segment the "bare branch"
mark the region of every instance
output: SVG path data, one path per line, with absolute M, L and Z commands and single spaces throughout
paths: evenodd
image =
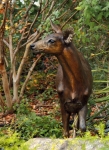
M 61 15 L 57 18 L 54 20 L 58 20 L 62 18 L 67 14 L 69 13 L 69 9 L 66 11 Z
M 33 0 L 29 5 L 26 11 L 24 16 L 23 17 L 24 20 L 28 15 L 29 10 L 30 10 L 33 5 L 35 1 L 36 0 Z
M 44 32 L 44 30 L 38 34 L 38 38 L 37 35 L 36 37 L 37 31 L 30 36 L 26 43 L 25 43 L 21 46 L 19 47 L 21 48 L 25 46 L 32 41 L 35 42 Z
M 27 21 L 25 24 L 25 28 L 24 29 L 21 37 L 18 43 L 13 55 L 13 58 L 12 63 L 14 60 L 16 55 L 20 48 L 22 41 L 28 37 L 28 32 L 31 32 L 29 31 L 26 32 L 26 29 L 28 25 Z M 34 3 L 34 0 L 29 4 L 29 5 L 26 11 L 24 16 L 23 17 L 21 22 L 26 18 L 27 18 L 29 10 L 30 10 Z M 20 24 L 19 23 L 19 25 L 20 25 Z
M 10 27 L 11 25 L 9 36 L 9 45 L 10 55 L 11 63 L 12 65 L 13 53 L 13 9 L 11 4 L 10 9 Z
M 7 68 L 9 65 L 6 57 L 4 55 L 4 58 Z
M 16 55 L 20 48 L 22 40 L 24 39 L 23 35 L 22 33 L 21 39 L 20 39 L 14 52 L 12 62 L 14 62 L 15 58 Z
M 59 7 L 58 6 L 56 10 L 61 9 L 59 8 L 64 8 L 62 7 L 70 0 L 64 0 L 60 6 L 59 4 Z
M 17 77 L 16 78 L 17 82 L 19 82 L 21 73 L 24 65 L 25 63 L 26 58 L 27 60 L 28 53 L 30 49 L 30 44 L 34 42 L 40 37 L 41 33 L 38 33 L 36 37 L 26 45 L 26 49 L 24 53 L 24 55 L 22 59 L 19 67 L 17 73 Z
M 29 42 L 24 43 L 23 46 L 21 44 L 24 39 L 27 39 L 33 26 L 39 15 L 41 10 L 41 6 L 40 4 L 40 9 L 39 9 L 35 18 L 33 21 L 33 22 L 30 27 L 29 31 L 26 31 L 27 26 L 26 28 L 27 25 L 28 27 L 28 22 L 26 26 L 25 24 L 25 29 L 24 29 L 21 37 L 14 52 L 13 59 L 13 61 L 11 62 L 13 62 L 17 53 L 20 49 L 22 47 L 28 43 Z M 29 10 L 30 10 L 34 3 L 34 1 L 32 1 L 29 6 L 24 16 L 23 15 L 23 19 L 27 17 L 28 15 Z
M 25 81 L 23 85 L 20 93 L 19 100 L 20 101 L 24 93 L 25 88 L 28 81 L 34 69 L 34 68 L 39 60 L 43 55 L 42 53 L 40 56 L 39 54 L 39 57 L 35 60 L 30 69 L 27 76 Z
M 28 42 L 32 41 L 37 35 L 39 32 L 37 31 L 31 35 L 28 39 Z
M 44 12 L 48 6 L 49 2 L 49 0 L 47 0 L 45 5 L 41 11 L 41 13 L 45 13 Z
M 51 6 L 45 18 L 43 19 L 46 20 L 47 19 L 53 9 L 53 8 L 55 5 L 55 1 L 56 0 L 52 1 Z
M 30 34 L 30 32 L 35 23 L 41 12 L 42 4 L 42 0 L 40 0 L 40 7 L 32 23 L 28 32 L 28 37 Z
M 67 24 L 78 11 L 78 9 L 75 13 L 70 16 L 71 17 L 66 20 L 66 22 L 60 27 L 62 28 Z
M 3 40 L 4 44 L 9 48 L 9 44 L 4 38 Z

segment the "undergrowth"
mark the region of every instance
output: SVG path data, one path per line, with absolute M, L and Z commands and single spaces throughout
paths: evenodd
M 32 111 L 29 106 L 29 104 L 28 102 L 24 100 L 21 104 L 17 106 L 18 105 L 14 106 L 17 108 L 16 114 L 15 120 L 11 122 L 11 124 L 2 128 L 0 128 L 0 150 L 19 150 L 17 149 L 24 150 L 28 150 L 28 145 L 24 143 L 32 138 L 42 137 L 57 138 L 63 138 L 62 133 L 62 127 L 59 122 L 49 115 L 50 116 L 37 116 L 35 112 L 32 112 Z M 109 140 L 109 135 L 105 135 L 105 125 L 102 123 L 98 124 L 100 125 L 96 125 L 93 127 L 97 130 L 97 134 L 93 136 L 92 136 L 90 131 L 87 131 L 84 135 L 83 134 L 81 139 L 81 137 L 77 137 L 77 139 L 85 140 L 89 140 L 93 141 L 95 139 L 100 139 L 105 141 Z
M 0 150 L 16 150 L 20 148 L 20 150 L 27 150 L 27 146 L 23 143 L 26 143 L 24 142 L 32 138 L 41 137 L 58 138 L 62 138 L 62 128 L 60 124 L 60 123 L 50 116 L 37 116 L 35 112 L 34 112 L 30 109 L 29 104 L 27 101 L 23 100 L 20 105 L 18 105 L 14 106 L 16 111 L 15 117 L 11 122 L 9 126 L 5 126 L 1 128 L 0 129 Z
M 8 130 L 4 132 L 6 132 L 7 133 L 3 133 L 4 131 L 3 129 L 0 129 L 0 130 L 2 134 L 0 134 L 0 150 L 19 150 L 17 149 L 23 150 L 27 150 L 28 149 L 28 145 L 25 145 L 25 141 L 20 138 L 19 134 L 15 132 L 14 134 L 12 131 L 13 130 L 7 129 Z
M 23 140 L 21 136 L 21 133 L 13 132 L 14 131 L 10 128 L 9 127 L 6 131 L 6 127 L 4 131 L 4 129 L 0 129 L 1 133 L 0 131 L 0 150 L 29 150 L 29 146 L 31 145 L 30 142 L 26 142 L 26 140 Z M 98 128 L 98 133 L 100 133 L 94 136 L 91 135 L 90 131 L 87 131 L 81 139 L 81 137 L 77 137 L 76 139 L 71 139 L 74 140 L 70 142 L 73 143 L 71 142 L 75 143 L 76 140 L 76 143 L 78 139 L 79 142 L 80 140 L 83 141 L 83 143 L 80 144 L 83 146 L 84 146 L 83 150 L 85 148 L 85 144 L 84 142 L 87 141 L 91 143 L 92 145 L 96 140 L 100 140 L 103 144 L 104 143 L 103 149 L 102 147 L 100 150 L 106 150 L 108 149 L 108 145 L 107 143 L 109 140 L 109 135 L 106 136 L 103 134 L 104 126 L 101 122 L 100 125 L 96 125 L 97 130 Z M 41 130 L 40 128 L 39 130 Z
M 19 133 L 22 139 L 28 140 L 29 139 L 35 137 L 52 137 L 57 138 L 62 137 L 62 130 L 60 124 L 60 123 L 50 116 L 37 116 L 35 112 L 31 111 L 30 107 L 29 109 L 29 104 L 25 101 L 21 103 L 17 109 L 16 118 L 16 119 L 15 123 L 11 125 L 12 130 L 13 130 Z

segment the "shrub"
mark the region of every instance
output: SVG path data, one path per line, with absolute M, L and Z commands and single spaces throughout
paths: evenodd
M 19 106 L 17 110 L 16 118 L 16 122 L 12 125 L 12 129 L 16 131 L 18 133 L 20 133 L 20 135 L 23 139 L 27 139 L 35 137 L 55 137 L 57 138 L 62 137 L 62 126 L 61 128 L 60 123 L 50 116 L 37 116 L 36 113 L 31 111 L 28 106 L 28 103 L 24 104 L 23 101 Z

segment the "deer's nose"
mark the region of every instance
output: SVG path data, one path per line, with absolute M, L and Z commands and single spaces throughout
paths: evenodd
M 33 51 L 35 48 L 35 44 L 31 44 L 30 47 Z

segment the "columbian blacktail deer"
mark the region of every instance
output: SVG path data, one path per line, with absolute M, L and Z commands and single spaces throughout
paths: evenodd
M 31 49 L 36 51 L 39 53 L 48 53 L 52 54 L 56 56 L 60 64 L 58 68 L 56 79 L 56 86 L 58 94 L 60 99 L 60 103 L 62 118 L 63 125 L 64 131 L 64 135 L 65 137 L 69 137 L 69 122 L 70 116 L 73 112 L 78 114 L 78 128 L 82 131 L 86 131 L 86 124 L 87 106 L 87 102 L 91 93 L 92 89 L 92 77 L 90 65 L 80 52 L 75 48 L 72 41 L 73 33 L 72 31 L 68 30 L 62 32 L 60 26 L 56 25 L 52 22 L 51 23 L 52 28 L 56 33 L 51 34 L 46 37 L 42 40 L 37 41 L 37 42 L 30 45 Z

